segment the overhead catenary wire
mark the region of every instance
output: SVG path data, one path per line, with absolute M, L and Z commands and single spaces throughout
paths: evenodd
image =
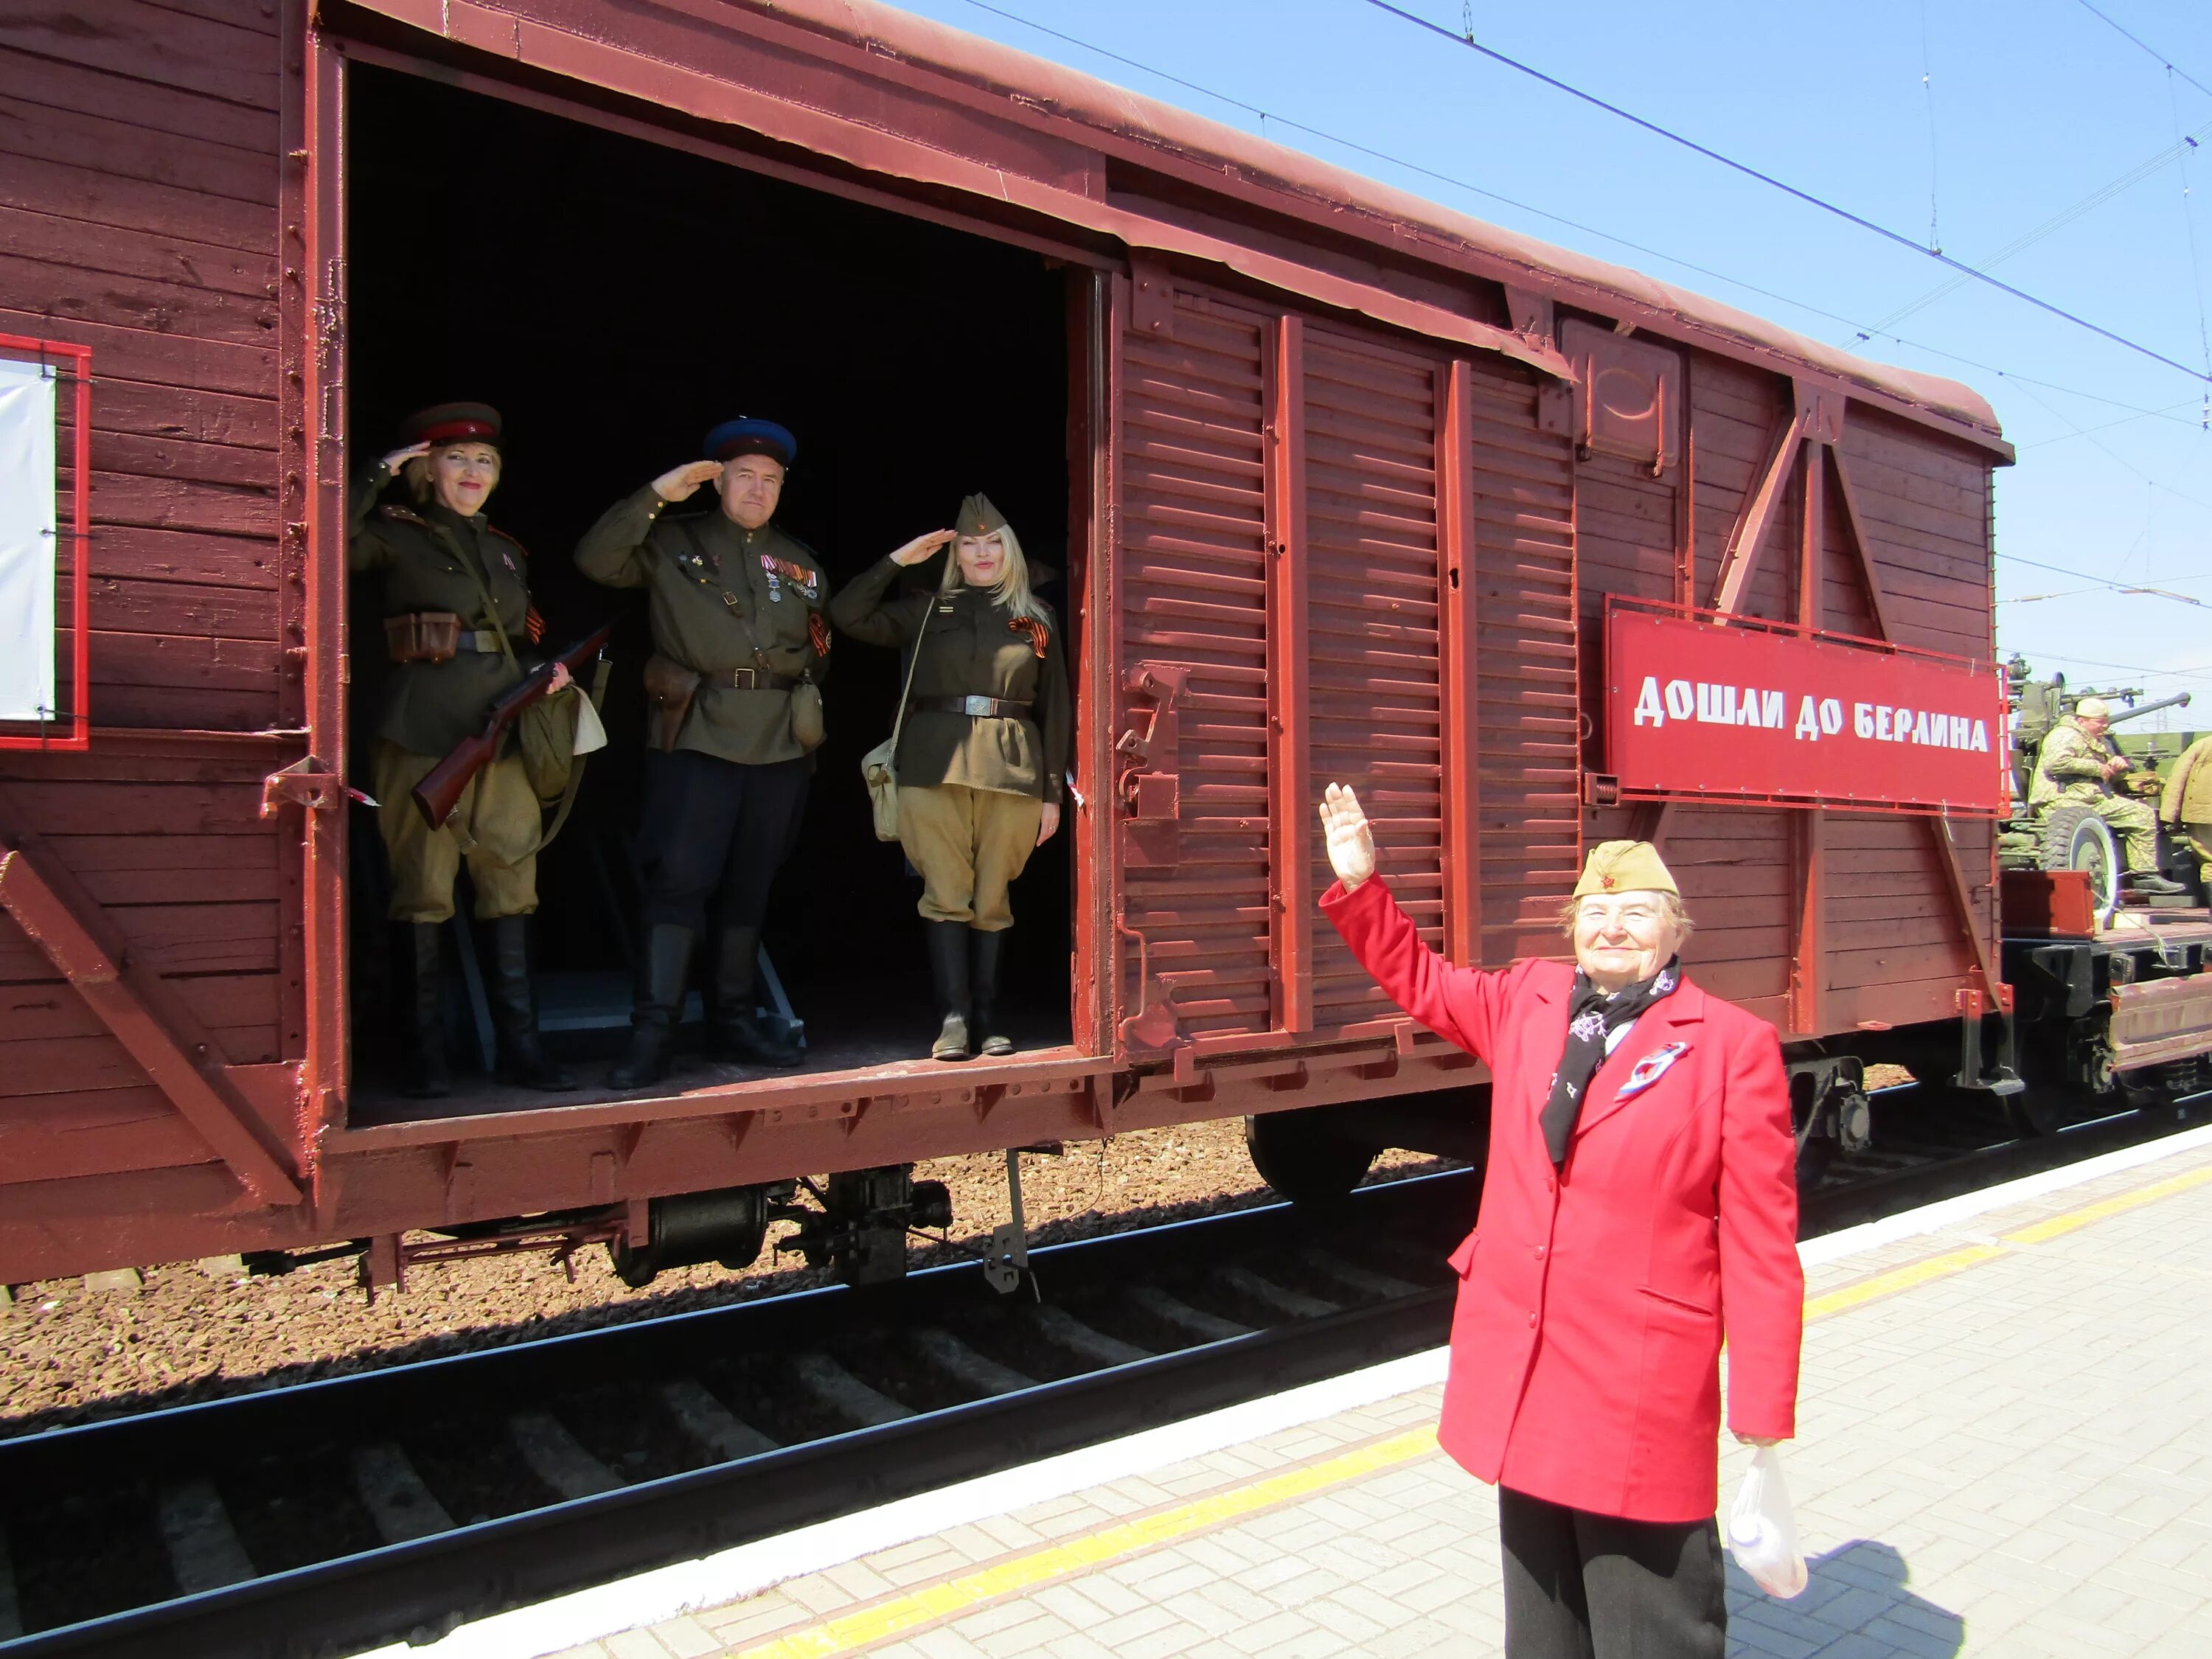
M 1254 117 L 1583 234 L 1855 331 L 1861 340 L 1877 337 L 1971 369 L 2128 411 L 2130 417 L 2166 419 L 2196 430 L 2198 422 L 2180 419 L 2166 409 L 2155 409 L 2023 374 L 1863 323 L 1825 307 L 1502 194 L 1467 179 L 1291 118 L 983 0 L 963 0 L 965 5 Z M 2052 441 L 2087 435 L 2078 427 Z
M 2162 67 L 2185 81 L 2201 93 L 2212 97 L 2212 88 L 2172 64 L 2170 58 L 2118 22 L 2090 0 L 2076 0 L 2083 8 L 2160 64 Z
M 1914 239 L 1626 109 L 1471 38 L 1466 38 L 1389 0 L 1363 0 L 1365 4 L 1459 47 L 1469 50 L 1809 206 L 1938 263 L 2034 307 L 2201 382 L 2212 381 L 2211 374 L 1998 278 Z

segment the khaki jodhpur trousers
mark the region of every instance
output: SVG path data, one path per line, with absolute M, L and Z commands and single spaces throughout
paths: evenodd
M 438 763 L 380 739 L 372 744 L 372 784 L 393 882 L 388 919 L 405 922 L 441 923 L 453 915 L 453 885 L 465 857 L 475 887 L 474 915 L 479 921 L 532 913 L 537 908 L 536 853 L 542 830 L 541 807 L 518 751 L 502 756 L 480 769 L 461 794 L 454 814 L 445 827 L 428 829 L 410 798 L 410 791 Z
M 962 922 L 984 933 L 1006 929 L 1012 922 L 1008 889 L 1034 850 L 1042 817 L 1039 797 L 947 784 L 929 787 L 898 788 L 899 839 L 909 860 L 925 878 L 925 890 L 918 908 L 925 921 Z

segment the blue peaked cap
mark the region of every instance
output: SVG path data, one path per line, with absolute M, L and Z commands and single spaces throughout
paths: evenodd
M 766 454 L 787 467 L 795 460 L 797 446 L 794 435 L 786 427 L 771 421 L 752 417 L 741 417 L 719 423 L 708 433 L 702 444 L 707 459 L 726 462 L 743 454 Z

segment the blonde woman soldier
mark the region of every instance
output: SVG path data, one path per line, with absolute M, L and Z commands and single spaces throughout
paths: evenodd
M 896 761 L 901 843 L 926 884 L 919 910 L 927 925 L 930 962 L 941 1024 L 931 1057 L 951 1061 L 969 1059 L 972 1038 L 986 1056 L 1013 1052 L 997 1012 L 1001 945 L 1012 921 L 1008 886 L 1059 824 L 1072 740 L 1071 706 L 1060 626 L 1050 608 L 1031 592 L 1028 564 L 1012 528 L 983 495 L 963 501 L 954 528 L 921 535 L 878 562 L 832 599 L 828 614 L 836 626 L 860 641 L 917 652 Z M 944 583 L 936 592 L 886 599 L 898 570 L 927 560 L 952 544 Z

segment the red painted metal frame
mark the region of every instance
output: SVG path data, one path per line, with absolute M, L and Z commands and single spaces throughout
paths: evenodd
M 1438 440 L 1437 469 L 1440 512 L 1439 595 L 1443 786 L 1444 937 L 1447 957 L 1462 966 L 1481 967 L 1482 909 L 1480 854 L 1480 734 L 1477 652 L 1479 611 L 1475 536 L 1470 466 L 1474 390 L 1470 362 L 1455 358 L 1444 370 L 1445 404 Z
M 38 732 L 0 731 L 0 750 L 85 752 L 90 748 L 89 669 L 90 463 L 92 347 L 0 332 L 0 355 L 42 363 L 60 359 L 70 364 L 74 386 L 70 453 L 71 464 L 70 596 L 71 647 L 69 678 L 71 700 L 65 737 L 53 737 L 43 726 Z
M 1287 314 L 1273 324 L 1273 361 L 1267 400 L 1267 546 L 1268 554 L 1269 760 L 1273 790 L 1269 889 L 1276 1031 L 1297 1035 L 1314 1029 L 1313 798 L 1310 786 L 1308 551 L 1304 318 Z

